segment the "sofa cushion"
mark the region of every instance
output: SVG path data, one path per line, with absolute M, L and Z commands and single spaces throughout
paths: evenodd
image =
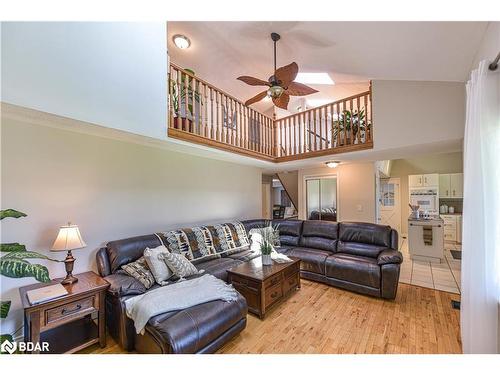
M 151 318 L 145 328 L 146 334 L 152 335 L 158 343 L 164 348 L 163 352 L 170 353 L 196 353 L 208 345 L 222 335 L 240 321 L 246 317 L 247 311 L 247 305 L 245 299 L 240 295 L 236 301 L 226 302 L 217 300 L 190 307 L 183 310 L 161 314 Z
M 337 250 L 338 228 L 338 223 L 323 221 L 309 220 L 303 222 L 302 233 L 300 240 L 300 246 L 304 247 L 313 248 L 329 251 L 333 253 Z
M 107 244 L 106 249 L 112 273 L 118 270 L 123 265 L 133 262 L 143 256 L 143 252 L 147 247 L 152 248 L 158 247 L 161 243 L 157 236 L 153 234 L 134 237 L 120 240 L 112 241 Z
M 287 220 L 273 220 L 272 224 L 279 232 L 280 240 L 280 244 L 283 245 L 295 246 L 299 246 L 299 241 L 302 230 L 303 221 L 299 220 Z
M 375 288 L 380 288 L 380 267 L 377 263 L 377 260 L 373 258 L 342 253 L 338 253 L 327 257 L 325 264 L 325 276 L 367 286 Z
M 248 235 L 251 229 L 258 228 L 266 227 L 271 225 L 271 220 L 263 219 L 254 219 L 250 220 L 247 220 L 241 221 Z
M 339 242 L 337 248 L 338 252 L 370 257 L 377 258 L 379 253 L 391 246 L 391 227 L 377 224 L 367 223 L 341 222 L 339 225 Z
M 293 247 L 288 250 L 285 254 L 289 257 L 298 258 L 301 260 L 300 266 L 302 270 L 316 273 L 320 274 L 324 274 L 325 270 L 324 264 L 327 257 L 331 255 L 331 252 L 323 250 L 314 249 L 301 247 Z
M 241 250 L 240 252 L 228 255 L 227 258 L 233 259 L 245 262 L 251 260 L 260 256 L 260 251 L 253 251 L 248 248 L 246 248 Z
M 159 255 L 164 253 L 168 253 L 167 248 L 163 245 L 161 245 L 152 249 L 146 248 L 144 252 L 144 257 L 149 269 L 157 283 L 160 284 L 169 279 L 173 276 L 172 270 L 167 266 L 163 259 L 159 259 Z
M 210 260 L 205 262 L 199 263 L 195 265 L 198 270 L 204 270 L 205 272 L 225 281 L 227 281 L 227 270 L 236 266 L 242 263 L 242 261 L 228 257 L 222 258 Z
M 116 297 L 120 297 L 130 295 L 137 295 L 145 293 L 148 289 L 140 282 L 136 279 L 125 272 L 120 270 L 113 274 L 109 275 L 103 278 L 111 285 L 106 292 Z

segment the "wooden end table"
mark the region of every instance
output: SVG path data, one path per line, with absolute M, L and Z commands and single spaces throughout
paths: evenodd
M 93 272 L 86 272 L 76 275 L 79 281 L 70 285 L 62 285 L 69 291 L 67 295 L 40 304 L 32 305 L 28 300 L 27 291 L 58 283 L 62 279 L 56 279 L 49 283 L 39 283 L 21 287 L 19 290 L 24 311 L 24 342 L 49 342 L 49 353 L 73 353 L 98 342 L 102 348 L 106 346 L 105 317 L 105 292 L 109 286 L 108 282 Z
M 260 319 L 264 319 L 267 310 L 283 299 L 289 294 L 295 290 L 300 289 L 300 260 L 295 258 L 292 262 L 282 263 L 278 263 L 274 261 L 272 265 L 266 266 L 262 265 L 261 256 L 228 270 L 228 281 L 247 299 L 248 310 L 252 313 L 256 314 Z

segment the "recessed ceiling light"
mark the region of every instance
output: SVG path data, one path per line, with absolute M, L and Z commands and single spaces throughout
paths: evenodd
M 329 161 L 325 163 L 329 168 L 336 168 L 340 163 L 340 161 Z
M 177 34 L 173 36 L 172 39 L 175 45 L 180 49 L 188 49 L 191 43 L 189 38 L 185 36 L 180 34 Z
M 335 83 L 331 78 L 328 73 L 298 73 L 295 79 L 295 81 L 300 83 L 307 84 L 317 84 L 334 85 Z

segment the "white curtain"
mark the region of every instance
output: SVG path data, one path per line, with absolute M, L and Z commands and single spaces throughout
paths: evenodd
M 464 353 L 499 353 L 499 331 L 500 271 L 500 68 L 493 72 L 488 69 L 488 62 L 482 61 L 477 69 L 472 72 L 470 80 L 466 85 L 467 99 L 464 147 L 464 184 L 462 274 L 461 321 L 461 334 Z

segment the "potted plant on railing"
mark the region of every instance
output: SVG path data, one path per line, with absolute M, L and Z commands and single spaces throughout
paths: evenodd
M 363 142 L 366 137 L 366 133 L 371 127 L 371 123 L 366 120 L 365 108 L 360 110 L 344 110 L 339 116 L 337 120 L 333 121 L 332 127 L 333 143 L 337 146 L 342 146 L 346 144 L 348 145 L 356 141 L 358 132 L 360 132 L 360 138 Z M 351 128 L 352 130 L 352 141 L 351 138 Z
M 192 69 L 184 69 L 184 71 L 192 75 L 185 74 L 185 73 L 181 71 L 176 72 L 181 75 L 180 83 L 177 82 L 171 79 L 169 81 L 171 101 L 173 116 L 173 127 L 176 129 L 186 130 L 193 133 L 193 121 L 195 121 L 196 113 L 195 103 L 202 104 L 201 96 L 197 88 L 198 84 L 195 80 L 196 89 L 193 90 L 192 85 L 195 73 Z

